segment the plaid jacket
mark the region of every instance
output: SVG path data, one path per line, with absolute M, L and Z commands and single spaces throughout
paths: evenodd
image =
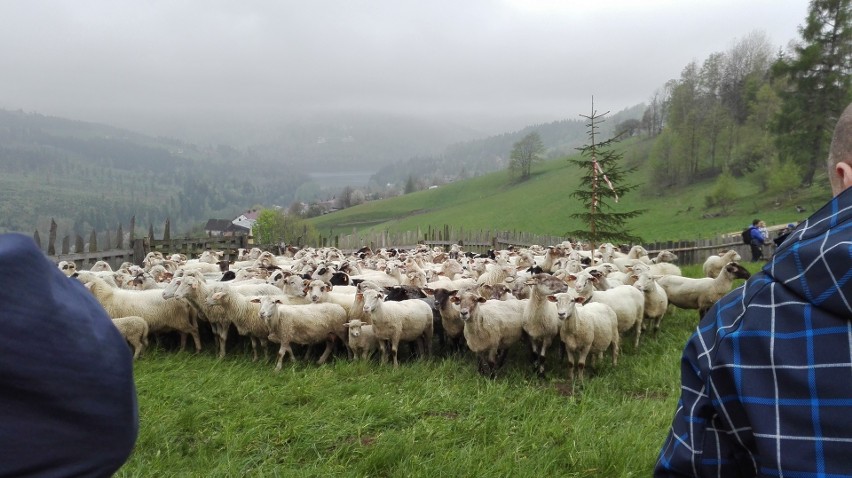
M 732 291 L 707 312 L 683 351 L 681 395 L 671 428 L 656 465 L 655 476 L 701 476 L 730 477 L 743 476 L 820 477 L 852 476 L 852 282 L 852 187 L 840 194 L 800 225 L 777 250 L 770 263 L 739 288 Z

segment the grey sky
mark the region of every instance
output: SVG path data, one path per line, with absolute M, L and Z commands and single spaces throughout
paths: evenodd
M 341 109 L 365 109 L 422 116 L 438 114 L 471 126 L 554 121 L 588 113 L 592 94 L 598 111 L 616 111 L 643 101 L 692 60 L 703 61 L 711 52 L 724 51 L 753 31 L 762 31 L 779 49 L 798 36 L 796 28 L 805 21 L 807 0 L 561 0 L 370 0 L 233 1 L 217 0 L 61 0 L 0 1 L 0 107 L 94 121 L 139 125 L 165 116 L 190 121 L 199 118 L 246 121 Z

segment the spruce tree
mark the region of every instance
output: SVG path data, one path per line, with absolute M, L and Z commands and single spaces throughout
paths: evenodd
M 602 141 L 598 141 L 599 129 L 607 113 L 599 114 L 595 111 L 593 101 L 591 116 L 579 115 L 587 120 L 589 143 L 579 148 L 579 157 L 567 159 L 580 168 L 580 186 L 569 196 L 578 200 L 584 206 L 585 212 L 571 214 L 570 217 L 587 225 L 587 229 L 582 229 L 566 232 L 567 236 L 590 242 L 593 248 L 602 242 L 633 243 L 641 242 L 641 238 L 633 234 L 625 225 L 628 220 L 642 214 L 645 210 L 616 211 L 610 202 L 619 202 L 625 194 L 637 187 L 637 185 L 624 184 L 626 174 L 633 172 L 635 168 L 626 169 L 619 164 L 624 154 L 614 149 L 619 137 L 615 137 Z
M 811 0 L 805 26 L 798 28 L 803 41 L 796 45 L 791 58 L 781 58 L 772 66 L 775 78 L 787 80 L 779 82 L 784 88 L 780 95 L 783 101 L 781 111 L 774 122 L 778 145 L 782 161 L 795 160 L 802 165 L 802 185 L 811 185 L 815 172 L 824 165 L 831 134 L 840 113 L 852 98 L 852 17 L 852 0 Z

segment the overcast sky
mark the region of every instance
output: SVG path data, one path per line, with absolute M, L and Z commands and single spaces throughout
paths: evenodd
M 644 101 L 692 60 L 702 62 L 710 53 L 727 51 L 737 40 L 759 30 L 779 49 L 798 36 L 796 28 L 805 21 L 807 0 L 307 0 L 293 1 L 171 0 L 149 1 L 126 0 L 0 1 L 0 107 L 84 120 L 138 126 L 168 118 L 192 121 L 201 118 L 252 120 L 342 109 L 364 109 L 421 116 L 438 114 L 471 126 L 555 121 L 589 113 L 592 94 L 598 111 L 617 111 Z

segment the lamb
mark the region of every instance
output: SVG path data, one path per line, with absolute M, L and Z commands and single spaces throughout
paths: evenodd
M 361 359 L 368 360 L 377 349 L 378 343 L 372 325 L 360 321 L 355 319 L 344 324 L 348 329 L 348 345 L 356 360 Z
M 526 283 L 530 288 L 530 299 L 526 302 L 523 312 L 523 329 L 529 337 L 534 359 L 533 366 L 539 375 L 543 376 L 545 372 L 545 358 L 546 352 L 553 340 L 559 332 L 559 321 L 557 317 L 555 305 L 547 300 L 548 296 L 565 290 L 565 283 L 549 274 L 538 274 L 529 279 Z
M 134 351 L 133 359 L 137 359 L 144 349 L 148 344 L 148 339 L 149 327 L 145 319 L 139 316 L 127 316 L 112 319 L 113 323 L 128 343 L 133 347 Z
M 425 342 L 425 353 L 430 356 L 433 333 L 433 317 L 431 308 L 424 301 L 417 299 L 394 302 L 385 302 L 385 294 L 374 290 L 367 290 L 362 293 L 364 302 L 363 310 L 370 315 L 376 337 L 382 344 L 382 363 L 387 363 L 387 348 L 385 344 L 389 344 L 393 358 L 394 368 L 398 368 L 398 347 L 400 341 L 411 341 L 421 339 Z
M 668 298 L 664 289 L 660 286 L 649 272 L 643 272 L 639 274 L 634 274 L 636 280 L 632 285 L 643 293 L 645 299 L 644 306 L 644 316 L 648 323 L 648 327 L 653 327 L 653 336 L 657 335 L 662 319 L 668 307 Z
M 478 356 L 478 370 L 480 374 L 494 378 L 505 361 L 509 348 L 520 340 L 524 333 L 523 328 L 523 319 L 524 301 L 502 301 L 488 300 L 472 292 L 464 292 L 452 298 L 453 303 L 458 305 L 459 315 L 464 324 L 464 336 L 469 349 Z
M 291 360 L 296 361 L 291 347 L 292 343 L 307 345 L 326 343 L 326 348 L 316 364 L 324 364 L 332 352 L 335 337 L 344 340 L 347 335 L 345 330 L 346 312 L 340 305 L 327 303 L 323 304 L 290 305 L 284 304 L 280 297 L 265 296 L 258 299 L 251 299 L 259 303 L 258 316 L 264 323 L 268 331 L 269 340 L 280 343 L 275 371 L 280 371 L 286 354 L 290 353 Z
M 742 260 L 740 255 L 735 249 L 729 249 L 731 250 L 723 251 L 717 255 L 710 255 L 705 261 L 703 265 L 703 270 L 705 277 L 714 278 L 718 276 L 723 267 L 730 262 L 736 262 Z
M 620 336 L 618 330 L 618 320 L 615 312 L 608 304 L 592 302 L 586 305 L 581 305 L 584 300 L 573 291 L 547 296 L 549 301 L 556 303 L 557 316 L 562 324 L 560 328 L 560 337 L 567 349 L 568 373 L 568 380 L 574 380 L 574 369 L 576 365 L 580 380 L 583 381 L 586 358 L 588 354 L 592 354 L 592 362 L 596 356 L 600 357 L 610 347 L 612 351 L 612 365 L 616 366 L 619 353 Z
M 186 301 L 180 300 L 164 300 L 161 290 L 139 291 L 120 289 L 112 287 L 94 273 L 83 271 L 77 274 L 77 279 L 87 287 L 101 304 L 111 318 L 131 316 L 141 316 L 148 324 L 150 332 L 168 331 L 173 330 L 179 332 L 181 336 L 181 351 L 185 348 L 187 334 L 192 335 L 195 345 L 196 351 L 200 353 L 201 347 L 200 338 L 194 312 Z
M 657 283 L 665 290 L 670 303 L 684 309 L 698 309 L 700 319 L 712 305 L 729 292 L 735 279 L 747 279 L 751 276 L 748 271 L 736 262 L 728 262 L 716 278 L 691 278 L 668 275 L 657 278 Z
M 630 285 L 621 285 L 605 291 L 594 290 L 593 282 L 597 280 L 594 276 L 586 273 L 579 273 L 575 282 L 575 289 L 579 297 L 584 298 L 586 302 L 598 302 L 608 304 L 617 314 L 619 333 L 623 333 L 631 329 L 635 331 L 634 347 L 638 349 L 644 315 L 644 306 L 645 298 L 642 292 Z

